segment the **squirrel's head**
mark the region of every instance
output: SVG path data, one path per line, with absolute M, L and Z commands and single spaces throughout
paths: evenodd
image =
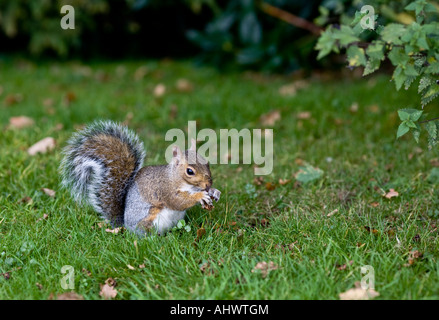
M 192 139 L 190 148 L 183 153 L 178 146 L 173 146 L 173 156 L 171 164 L 176 170 L 179 175 L 185 182 L 202 190 L 208 191 L 212 185 L 212 179 L 209 165 L 206 159 L 204 158 L 196 152 L 196 143 L 195 139 Z

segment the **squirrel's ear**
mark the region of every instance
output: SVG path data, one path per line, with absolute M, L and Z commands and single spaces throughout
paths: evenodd
M 174 145 L 173 148 L 173 162 L 176 164 L 178 164 L 180 161 L 182 153 L 181 152 L 180 148 L 176 145 Z
M 192 138 L 191 141 L 191 145 L 189 150 L 194 151 L 196 151 L 196 140 Z

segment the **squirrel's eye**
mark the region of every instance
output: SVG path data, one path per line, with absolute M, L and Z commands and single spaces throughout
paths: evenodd
M 188 169 L 186 171 L 188 175 L 194 175 L 194 171 L 190 168 L 186 168 Z

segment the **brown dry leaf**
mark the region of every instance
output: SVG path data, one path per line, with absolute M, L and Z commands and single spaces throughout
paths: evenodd
M 351 113 L 355 113 L 358 112 L 359 106 L 357 102 L 355 102 L 350 106 L 349 110 Z
M 183 79 L 178 79 L 176 85 L 178 91 L 185 92 L 189 92 L 193 91 L 193 85 L 189 80 L 185 79 L 181 78 Z
M 299 166 L 305 165 L 304 164 L 304 160 L 300 158 L 296 158 L 295 160 L 295 164 Z
M 341 271 L 346 269 L 347 268 L 347 264 L 342 264 L 344 265 L 336 265 L 336 269 Z M 353 260 L 350 260 L 349 263 L 349 265 L 352 265 L 353 264 Z
M 202 227 L 198 229 L 197 232 L 197 236 L 196 241 L 197 241 L 206 234 L 206 232 L 205 228 Z
M 269 191 L 271 191 L 275 189 L 276 187 L 276 185 L 274 183 L 268 182 L 265 184 L 265 188 Z
M 169 118 L 172 120 L 173 120 L 177 117 L 178 111 L 178 106 L 174 104 L 172 104 L 170 108 L 169 114 Z
M 363 289 L 360 287 L 356 287 L 358 288 L 352 288 L 348 290 L 345 292 L 339 294 L 340 300 L 367 300 L 372 299 L 380 295 L 379 294 L 378 292 L 372 289 Z
M 375 228 L 371 228 L 368 226 L 363 227 L 365 228 L 367 232 L 373 232 L 371 233 L 375 234 L 379 233 L 378 230 L 374 229 Z
M 281 119 L 281 115 L 279 110 L 273 110 L 269 112 L 260 116 L 260 121 L 262 125 L 267 126 L 273 126 L 277 121 Z
M 146 267 L 145 264 L 142 264 L 138 266 L 140 267 L 138 268 L 142 269 Z
M 299 112 L 296 117 L 297 117 L 297 119 L 303 120 L 310 119 L 312 114 L 311 113 L 310 111 L 301 111 L 303 112 Z
M 283 96 L 292 96 L 296 94 L 298 90 L 308 87 L 309 83 L 307 81 L 301 80 L 300 80 L 293 82 L 294 83 L 284 85 L 279 88 L 279 94 Z
M 291 180 L 292 179 L 279 179 L 279 181 L 278 181 L 280 185 L 284 185 L 288 184 Z
M 116 280 L 110 277 L 111 278 L 109 278 L 105 281 L 105 285 L 106 284 L 111 287 L 115 287 L 116 285 Z
M 205 261 L 200 267 L 201 272 L 204 274 L 208 275 L 212 275 L 214 274 L 214 270 L 210 262 L 211 261 Z
M 375 208 L 379 206 L 379 203 L 377 202 L 372 202 L 370 205 Z
M 33 156 L 37 154 L 38 153 L 45 153 L 50 150 L 54 149 L 55 145 L 56 145 L 55 140 L 55 139 L 51 137 L 47 137 L 39 141 L 30 147 L 27 151 L 29 155 Z
M 263 185 L 261 184 L 265 181 L 264 180 L 262 176 L 257 176 L 259 177 L 255 177 L 253 181 L 254 184 L 257 185 Z
M 414 264 L 415 262 L 423 257 L 423 253 L 417 250 L 413 250 L 409 252 L 408 260 L 408 264 L 404 264 L 405 267 L 410 266 Z
M 161 84 L 156 85 L 156 87 L 155 87 L 153 92 L 154 96 L 158 98 L 163 96 L 164 95 L 166 91 L 166 87 L 165 85 L 160 83 Z
M 43 289 L 43 286 L 39 283 L 37 281 L 36 285 L 40 291 L 41 290 Z
M 19 203 L 24 203 L 26 204 L 31 203 L 33 202 L 32 198 L 31 198 L 27 196 L 26 196 L 19 200 Z
M 120 233 L 118 232 L 123 233 L 124 229 L 124 227 L 119 227 L 112 229 L 108 228 L 104 231 L 111 233 L 117 234 Z
M 57 296 L 57 300 L 84 300 L 84 298 L 80 295 L 74 292 L 66 292 Z
M 64 99 L 65 104 L 69 105 L 73 102 L 77 100 L 76 94 L 74 92 L 70 91 L 65 94 Z
M 49 108 L 53 106 L 54 102 L 55 101 L 51 98 L 47 98 L 43 100 L 43 105 L 44 107 L 48 107 Z
M 371 105 L 369 108 L 370 112 L 374 113 L 378 113 L 380 110 L 379 106 L 375 104 L 376 105 Z
M 333 215 L 338 212 L 338 209 L 336 209 L 327 214 L 327 217 L 329 217 Z
M 258 262 L 252 271 L 253 273 L 256 272 L 258 271 L 256 270 L 260 270 L 261 273 L 263 278 L 265 278 L 270 271 L 275 270 L 279 268 L 277 265 L 275 265 L 273 261 L 271 261 L 268 263 L 264 261 L 262 262 Z
M 4 276 L 2 277 L 6 280 L 9 280 L 10 278 L 10 272 L 6 272 L 4 273 L 0 273 L 0 276 Z
M 90 271 L 84 268 L 82 270 L 83 273 L 90 277 L 92 274 Z
M 399 196 L 399 193 L 393 189 L 391 188 L 388 193 L 387 193 L 383 196 L 388 199 L 392 199 L 390 198 L 395 197 Z
M 118 292 L 117 291 L 114 287 L 109 285 L 106 283 L 101 288 L 101 290 L 99 294 L 101 296 L 105 299 L 111 299 L 116 297 Z
M 141 67 L 137 68 L 134 74 L 134 79 L 137 81 L 142 80 L 148 72 L 148 68 L 145 66 L 139 66 Z
M 56 193 L 55 191 L 47 188 L 42 188 L 41 190 L 47 195 L 51 197 L 55 197 Z
M 26 116 L 19 116 L 17 117 L 12 117 L 9 119 L 10 127 L 14 128 L 19 129 L 27 127 L 34 125 L 35 121 L 33 119 Z
M 18 103 L 22 101 L 23 100 L 23 96 L 20 94 L 10 94 L 6 96 L 4 100 L 5 105 L 10 106 Z
M 439 167 L 439 162 L 438 158 L 433 158 L 435 159 L 430 160 L 430 165 L 432 165 L 434 167 Z

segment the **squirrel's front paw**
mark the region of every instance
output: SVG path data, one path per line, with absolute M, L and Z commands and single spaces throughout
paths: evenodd
M 220 191 L 214 188 L 210 188 L 208 192 L 209 195 L 211 199 L 215 200 L 217 202 L 219 201 L 221 193 Z
M 203 209 L 211 210 L 213 208 L 212 201 L 211 197 L 207 191 L 203 191 L 203 195 L 200 201 L 199 201 Z

